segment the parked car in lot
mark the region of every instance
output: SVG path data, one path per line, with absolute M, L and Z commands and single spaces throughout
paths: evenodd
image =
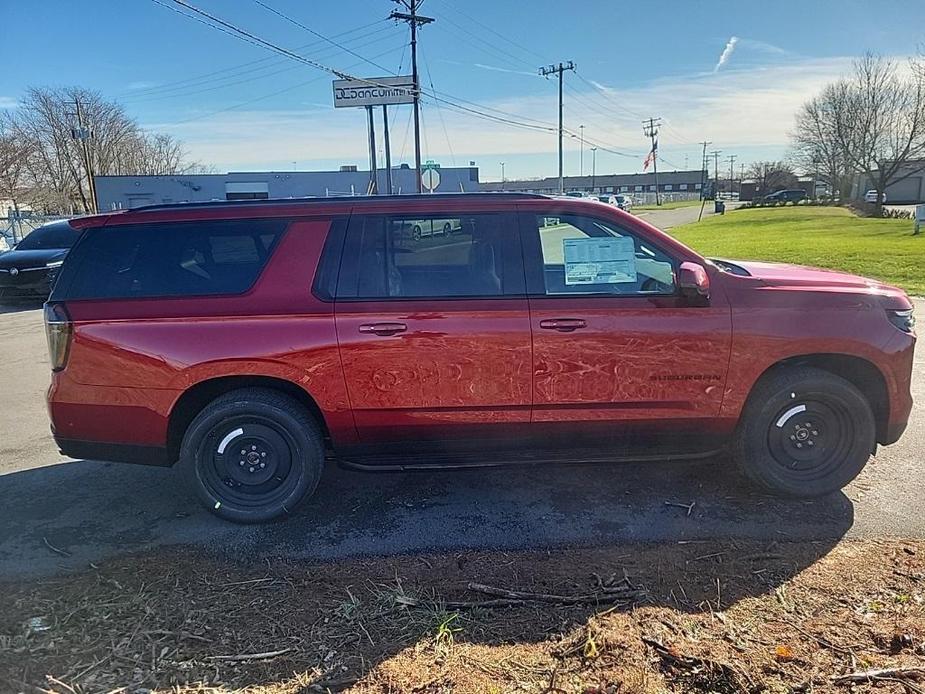
M 765 196 L 762 200 L 765 202 L 798 202 L 807 198 L 806 190 L 800 189 L 791 189 L 789 190 L 780 190 Z
M 912 304 L 902 290 L 849 274 L 781 264 L 708 260 L 635 216 L 595 202 L 524 194 L 498 193 L 208 203 L 147 207 L 73 220 L 82 235 L 68 256 L 44 312 L 53 374 L 47 398 L 53 433 L 62 452 L 72 457 L 178 466 L 203 504 L 223 518 L 249 523 L 288 514 L 316 487 L 326 458 L 366 471 L 505 464 L 703 458 L 725 449 L 747 476 L 765 490 L 810 498 L 842 488 L 860 472 L 878 445 L 896 442 L 908 424 L 914 343 Z M 460 233 L 419 243 L 406 234 L 408 222 L 457 220 Z M 601 466 L 600 475 L 621 474 Z
M 617 206 L 622 210 L 626 211 L 630 211 L 634 204 L 634 200 L 631 196 L 622 194 L 617 194 L 615 197 Z
M 873 204 L 877 204 L 878 192 L 875 190 L 869 190 L 865 193 L 864 198 L 865 202 Z M 886 204 L 887 200 L 886 193 L 884 192 L 882 195 L 882 203 Z
M 459 230 L 459 220 L 441 219 L 428 219 L 424 220 L 409 220 L 406 224 L 406 228 L 414 240 L 437 235 L 448 235 Z
M 70 226 L 67 220 L 59 220 L 36 228 L 11 249 L 0 254 L 0 300 L 44 299 L 48 297 L 58 271 L 66 255 L 78 237 L 78 232 Z

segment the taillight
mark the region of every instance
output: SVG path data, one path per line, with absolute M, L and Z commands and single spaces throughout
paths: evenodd
M 63 304 L 48 302 L 44 308 L 44 320 L 50 360 L 53 371 L 60 371 L 66 366 L 69 348 L 73 330 L 70 318 Z

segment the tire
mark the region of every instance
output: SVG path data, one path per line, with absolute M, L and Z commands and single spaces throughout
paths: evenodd
M 412 229 L 412 239 L 416 241 L 420 240 L 422 235 L 422 231 L 420 225 L 414 225 Z
M 749 396 L 733 442 L 733 458 L 747 478 L 766 490 L 791 497 L 818 497 L 840 490 L 862 471 L 876 445 L 876 427 L 872 409 L 863 394 L 851 383 L 829 372 L 809 367 L 794 367 L 773 372 L 762 378 Z
M 186 431 L 181 445 L 179 466 L 182 474 L 203 504 L 214 514 L 226 520 L 241 523 L 265 522 L 291 513 L 301 501 L 314 491 L 319 481 L 324 459 L 323 437 L 318 423 L 302 405 L 289 396 L 269 389 L 249 388 L 230 392 L 214 400 L 196 416 Z
M 452 227 L 450 223 L 446 222 L 443 226 L 443 235 L 446 236 L 450 235 L 452 232 Z

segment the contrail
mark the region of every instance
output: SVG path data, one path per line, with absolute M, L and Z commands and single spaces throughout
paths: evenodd
M 737 36 L 732 36 L 727 43 L 713 71 L 715 74 L 723 65 L 727 63 L 733 52 L 739 40 Z

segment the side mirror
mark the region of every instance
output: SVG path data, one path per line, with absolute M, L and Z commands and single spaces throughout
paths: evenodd
M 709 277 L 705 269 L 702 265 L 692 262 L 682 262 L 679 269 L 679 285 L 681 293 L 685 298 L 698 300 L 704 302 L 708 300 L 710 293 L 710 282 Z

